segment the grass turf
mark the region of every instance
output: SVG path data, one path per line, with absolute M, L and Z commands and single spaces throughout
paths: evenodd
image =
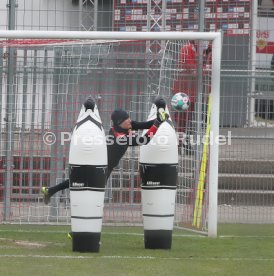
M 68 226 L 24 225 L 0 225 L 0 275 L 109 275 L 213 275 L 273 275 L 274 261 L 274 225 L 219 225 L 218 238 L 214 239 L 196 235 L 184 231 L 174 230 L 172 250 L 152 250 L 144 249 L 142 228 L 124 227 L 104 227 L 101 238 L 102 244 L 99 253 L 77 253 L 71 251 L 71 241 L 66 237 L 66 233 L 71 230 Z

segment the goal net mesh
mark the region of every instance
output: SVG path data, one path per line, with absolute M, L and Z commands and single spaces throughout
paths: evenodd
M 178 137 L 179 160 L 175 223 L 177 227 L 195 228 L 206 232 L 207 226 L 209 147 L 205 145 L 207 141 L 206 134 L 210 127 L 209 111 L 209 99 L 211 84 L 211 51 L 209 41 L 164 41 L 145 41 L 139 40 L 117 41 L 101 41 L 44 39 L 36 40 L 32 39 L 8 40 L 4 39 L 0 41 L 1 137 L 0 176 L 0 222 L 70 224 L 70 212 L 69 191 L 65 190 L 57 193 L 51 200 L 49 205 L 44 205 L 41 186 L 53 186 L 68 178 L 68 164 L 69 138 L 82 104 L 87 96 L 92 95 L 96 100 L 106 134 L 110 127 L 110 114 L 116 108 L 122 108 L 129 111 L 132 120 L 145 121 L 155 96 L 159 94 L 165 97 Z M 142 225 L 141 192 L 138 165 L 139 147 L 130 147 L 108 180 L 105 196 L 104 222 L 119 225 Z M 170 105 L 172 96 L 178 92 L 184 92 L 190 97 L 191 106 L 187 111 L 181 112 L 174 111 Z

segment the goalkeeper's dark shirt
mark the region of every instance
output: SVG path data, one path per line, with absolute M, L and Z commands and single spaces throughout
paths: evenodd
M 148 129 L 147 133 L 143 136 L 137 135 L 131 135 L 129 130 L 122 129 L 121 127 L 117 126 L 112 127 L 109 132 L 109 136 L 107 138 L 108 165 L 108 173 L 107 178 L 111 174 L 112 170 L 117 166 L 121 158 L 122 158 L 129 146 L 136 146 L 148 143 L 153 135 L 156 133 L 158 126 L 154 124 L 156 120 L 151 120 L 153 121 L 141 122 L 131 121 L 132 126 L 132 130 L 137 130 Z
M 159 123 L 155 120 L 144 122 L 138 122 L 132 121 L 132 130 L 137 130 L 148 129 L 147 133 L 143 136 L 127 136 L 130 132 L 119 127 L 114 127 L 110 129 L 109 134 L 113 142 L 107 145 L 108 159 L 108 167 L 107 178 L 109 177 L 112 171 L 118 164 L 120 160 L 127 150 L 128 146 L 134 146 L 148 143 L 153 135 L 156 133 Z M 54 195 L 57 192 L 69 188 L 69 179 L 68 179 L 50 188 L 49 187 L 48 192 L 50 196 Z M 107 138 L 107 143 L 109 142 L 109 138 Z

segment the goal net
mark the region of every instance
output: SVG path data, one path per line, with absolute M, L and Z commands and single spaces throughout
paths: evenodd
M 81 106 L 87 96 L 93 96 L 96 101 L 106 134 L 111 126 L 110 118 L 111 112 L 116 108 L 122 108 L 128 111 L 133 120 L 146 121 L 154 96 L 161 95 L 165 98 L 178 138 L 179 163 L 175 215 L 175 226 L 205 232 L 216 232 L 217 204 L 218 143 L 214 143 L 218 135 L 220 50 L 220 37 L 219 33 L 93 33 L 86 33 L 46 32 L 0 32 L 0 84 L 1 102 L 0 106 L 1 131 L 0 182 L 0 222 L 70 224 L 70 215 L 69 190 L 63 190 L 52 197 L 49 205 L 44 205 L 41 186 L 53 186 L 68 178 L 68 158 L 70 135 L 80 111 Z M 138 165 L 139 147 L 130 147 L 118 165 L 114 170 L 106 185 L 104 213 L 103 220 L 105 224 L 121 225 L 142 225 L 141 192 Z M 187 111 L 177 112 L 170 105 L 172 96 L 179 92 L 184 92 L 189 96 L 191 104 Z

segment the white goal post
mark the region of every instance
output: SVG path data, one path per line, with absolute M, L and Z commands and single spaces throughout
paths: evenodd
M 96 43 L 102 41 L 158 41 L 164 41 L 169 43 L 181 41 L 204 41 L 212 43 L 212 66 L 205 70 L 210 77 L 210 81 L 207 80 L 207 85 L 209 87 L 212 102 L 210 103 L 212 117 L 209 114 L 198 116 L 204 116 L 203 119 L 205 125 L 203 135 L 206 135 L 206 117 L 210 116 L 210 129 L 209 154 L 205 161 L 211 160 L 208 162 L 207 175 L 207 188 L 208 193 L 206 199 L 200 199 L 196 195 L 196 202 L 205 200 L 209 201 L 206 209 L 201 212 L 206 212 L 205 219 L 206 227 L 201 227 L 202 232 L 206 229 L 206 234 L 210 237 L 217 237 L 217 217 L 218 185 L 218 162 L 219 148 L 218 144 L 219 134 L 219 119 L 220 97 L 220 81 L 221 59 L 221 48 L 222 44 L 220 32 L 88 32 L 76 31 L 78 32 L 66 31 L 10 31 L 0 30 L 0 44 L 7 40 L 7 47 L 9 47 L 9 40 L 34 40 L 38 39 L 45 40 L 60 40 L 88 42 L 93 41 Z M 11 196 L 12 184 L 8 182 L 10 173 L 3 169 L 3 173 L 6 175 L 5 180 L 5 189 L 3 202 L 0 201 L 0 211 L 5 214 L 0 221 L 10 221 L 10 211 L 12 203 Z M 8 120 L 4 131 L 9 132 L 13 130 Z M 10 116 L 8 107 L 2 108 L 1 113 L 5 113 Z M 11 156 L 7 160 L 7 169 L 12 166 Z M 196 154 L 202 164 L 203 152 Z M 3 101 L 9 104 L 8 93 L 0 96 L 8 98 Z M 160 67 L 161 75 L 165 74 L 164 69 Z M 1 123 L 1 134 L 4 127 L 3 120 Z M 164 53 L 163 56 L 168 58 L 169 53 Z M 145 50 L 147 51 L 149 47 L 147 43 Z M 200 105 L 208 105 L 207 103 L 203 102 Z M 184 217 L 184 211 L 179 215 Z M 2 147 L 0 152 L 5 152 Z M 150 57 L 153 57 L 153 53 L 150 53 Z M 70 73 L 70 77 L 73 77 L 73 73 Z M 166 95 L 166 99 L 172 98 Z M 14 145 L 8 145 L 13 149 Z M 58 64 L 55 69 L 59 70 Z M 170 70 L 177 70 L 176 67 Z M 102 71 L 102 66 L 98 69 Z M 196 121 L 196 125 L 201 123 Z M 2 119 L 5 115 L 1 114 Z M 92 68 L 94 71 L 96 68 Z M 101 111 L 99 106 L 99 112 Z

